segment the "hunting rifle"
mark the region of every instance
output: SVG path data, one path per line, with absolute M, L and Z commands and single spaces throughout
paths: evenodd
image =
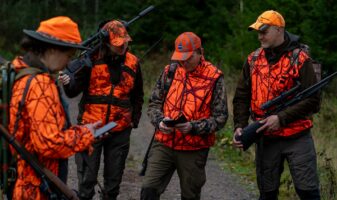
M 36 174 L 40 177 L 41 181 L 40 189 L 44 194 L 48 195 L 48 198 L 52 200 L 79 200 L 75 192 L 67 187 L 67 185 L 61 181 L 58 177 L 49 170 L 40 165 L 35 157 L 28 152 L 3 126 L 4 125 L 0 125 L 0 132 L 3 137 L 8 143 L 12 145 L 21 157 L 23 159 L 32 167 Z
M 87 48 L 87 50 L 84 50 L 79 56 L 79 57 L 73 60 L 68 64 L 67 69 L 70 73 L 75 73 L 75 74 L 79 71 L 84 67 L 92 67 L 92 65 L 91 58 L 96 51 L 101 47 L 103 43 L 109 35 L 107 31 L 102 29 L 99 30 L 99 31 L 92 36 L 87 39 L 87 40 L 83 41 L 81 45 Z M 125 22 L 124 21 L 122 22 L 126 28 L 131 24 L 140 18 L 144 16 L 150 12 L 154 10 L 155 7 L 152 5 L 142 11 L 135 17 L 129 21 Z
M 263 119 L 271 115 L 276 114 L 290 106 L 294 105 L 318 92 L 332 80 L 337 74 L 337 72 L 334 72 L 320 81 L 313 85 L 301 91 L 300 90 L 300 85 L 299 83 L 291 89 L 283 93 L 279 96 L 261 105 L 260 109 L 266 111 Z M 256 121 L 246 127 L 242 131 L 242 135 L 238 136 L 234 136 L 236 140 L 241 142 L 243 146 L 243 150 L 245 151 L 264 134 L 262 133 L 256 133 L 257 129 L 258 129 L 264 124 L 259 121 Z

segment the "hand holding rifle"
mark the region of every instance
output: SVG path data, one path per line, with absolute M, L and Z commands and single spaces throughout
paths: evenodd
M 234 133 L 233 144 L 236 147 L 241 148 L 245 151 L 255 142 L 262 136 L 264 131 L 274 131 L 280 128 L 280 122 L 277 113 L 285 109 L 290 106 L 294 105 L 315 94 L 321 90 L 325 86 L 337 75 L 337 72 L 335 72 L 313 85 L 301 91 L 300 90 L 300 84 L 298 84 L 293 88 L 283 93 L 279 96 L 261 105 L 261 109 L 266 111 L 264 117 L 266 118 L 260 121 L 256 121 L 244 128 L 237 128 Z
M 68 64 L 67 69 L 68 73 L 73 73 L 75 74 L 79 72 L 84 67 L 92 67 L 92 65 L 91 58 L 94 54 L 103 44 L 105 40 L 109 37 L 109 33 L 105 30 L 101 29 L 99 31 L 90 37 L 86 40 L 82 42 L 82 45 L 88 48 L 88 49 L 82 52 L 81 53 L 79 57 L 73 60 Z M 142 11 L 135 17 L 129 21 L 123 23 L 125 27 L 129 27 L 128 26 L 142 17 L 146 15 L 150 12 L 154 10 L 155 7 L 152 5 Z M 108 21 L 103 21 L 106 22 Z
M 280 121 L 278 115 L 272 115 L 260 121 L 261 124 L 263 124 L 256 132 L 258 133 L 266 131 L 270 132 L 278 130 L 280 127 Z

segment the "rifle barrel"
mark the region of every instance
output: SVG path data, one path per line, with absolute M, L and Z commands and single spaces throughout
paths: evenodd
M 152 5 L 148 7 L 142 11 L 135 17 L 129 21 L 127 23 L 126 21 L 125 27 L 127 27 L 135 21 L 139 19 L 139 18 L 144 16 L 150 12 L 156 7 Z
M 88 62 L 83 62 L 83 59 L 90 58 L 102 45 L 103 41 L 102 39 L 106 38 L 110 35 L 109 34 L 106 30 L 99 30 L 99 31 L 89 38 L 81 43 L 84 47 L 87 47 L 87 49 L 81 52 L 81 54 L 75 59 L 70 62 L 66 68 L 70 73 L 78 72 L 79 71 L 83 68 L 82 64 L 84 64 Z M 149 13 L 150 12 L 156 7 L 152 5 L 142 11 L 135 17 L 129 21 L 124 24 L 125 27 L 129 26 L 130 24 Z M 85 66 L 88 67 L 92 67 L 90 66 Z
M 273 106 L 277 105 L 283 101 L 288 97 L 292 95 L 297 92 L 300 88 L 301 84 L 299 82 L 296 86 L 287 91 L 282 93 L 277 97 L 261 105 L 261 109 L 264 110 L 266 110 Z
M 141 17 L 152 11 L 155 7 L 152 5 L 150 6 L 144 10 L 139 13 L 139 17 L 140 15 Z
M 94 41 L 98 39 L 103 39 L 108 36 L 108 32 L 105 30 L 101 30 L 99 31 L 92 36 L 90 37 L 86 40 L 81 43 L 81 45 L 87 47 Z
M 291 99 L 279 105 L 271 112 L 269 113 L 277 113 L 284 109 L 285 108 L 293 105 L 301 101 L 306 98 L 311 96 L 320 90 L 327 85 L 328 85 L 329 81 L 331 81 L 337 74 L 337 72 L 333 72 L 335 73 L 331 74 L 320 81 L 309 87 L 298 93 Z

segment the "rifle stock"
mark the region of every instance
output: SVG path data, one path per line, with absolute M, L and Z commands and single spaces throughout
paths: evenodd
M 245 151 L 255 142 L 263 135 L 260 133 L 256 133 L 256 132 L 263 124 L 258 121 L 256 121 L 246 126 L 242 131 L 242 135 L 238 136 L 235 136 L 235 138 L 237 141 L 241 141 L 241 142 L 243 145 L 243 150 Z
M 0 132 L 1 134 L 9 144 L 11 144 L 20 155 L 22 159 L 23 159 L 33 168 L 36 173 L 41 179 L 41 184 L 40 189 L 48 195 L 50 199 L 58 199 L 75 200 L 79 200 L 75 192 L 67 187 L 67 185 L 61 181 L 58 177 L 49 170 L 43 167 L 38 163 L 37 159 L 30 154 L 8 131 L 1 125 L 0 126 Z

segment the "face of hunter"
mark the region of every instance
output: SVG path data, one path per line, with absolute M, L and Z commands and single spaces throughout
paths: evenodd
M 195 51 L 192 54 L 187 60 L 183 61 L 179 61 L 180 65 L 187 71 L 189 72 L 194 70 L 198 65 L 200 61 L 201 57 L 201 54 Z
M 258 40 L 260 41 L 262 49 L 263 48 L 273 48 L 279 46 L 283 41 L 283 33 L 282 35 L 283 30 L 282 28 L 274 26 L 271 26 L 266 29 L 262 31 L 258 31 Z
M 124 55 L 126 51 L 128 46 L 128 42 L 124 42 L 121 46 L 118 46 L 108 45 L 110 49 L 114 54 L 119 55 Z

